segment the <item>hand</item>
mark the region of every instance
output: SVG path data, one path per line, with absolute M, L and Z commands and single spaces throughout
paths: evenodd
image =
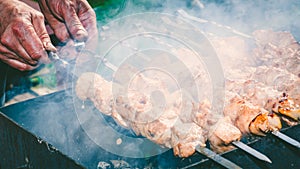
M 38 11 L 32 8 L 24 3 L 17 0 L 0 0 L 0 15 L 1 13 L 0 22 L 0 59 L 5 63 L 21 71 L 34 69 L 37 64 L 39 60 L 47 60 L 48 57 L 45 49 L 55 51 L 55 47 L 51 43 L 51 41 L 45 27 L 43 14 Z
M 49 25 L 50 25 L 56 36 L 61 42 L 67 42 L 70 38 L 76 41 L 88 41 L 93 38 L 95 43 L 95 37 L 97 37 L 97 33 L 96 16 L 93 10 L 90 6 L 86 0 L 39 0 L 40 7 Z

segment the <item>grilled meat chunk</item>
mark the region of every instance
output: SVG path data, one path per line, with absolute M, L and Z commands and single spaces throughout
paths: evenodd
M 294 103 L 293 99 L 289 98 L 290 97 L 286 94 L 284 94 L 280 99 L 279 103 L 278 110 L 279 113 L 288 117 L 291 118 L 296 121 L 300 120 L 300 107 L 299 105 Z
M 258 135 L 266 135 L 264 134 L 270 131 L 281 129 L 281 123 L 279 117 L 274 114 L 270 114 L 269 112 L 264 109 L 254 105 L 247 101 L 238 97 L 234 97 L 229 101 L 228 106 L 225 106 L 224 114 L 230 117 L 233 122 L 241 131 L 244 134 L 250 133 Z
M 231 146 L 230 143 L 234 141 L 238 141 L 242 136 L 242 134 L 239 129 L 232 124 L 230 117 L 226 116 L 226 117 L 219 119 L 217 123 L 212 127 L 211 128 L 209 134 L 209 139 L 211 147 L 214 151 L 219 152 L 219 153 L 227 151 L 234 148 L 234 146 Z

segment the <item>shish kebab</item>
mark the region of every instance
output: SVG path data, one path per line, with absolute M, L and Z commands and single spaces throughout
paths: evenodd
M 262 80 L 268 85 L 272 85 L 273 82 L 277 81 L 281 89 L 286 84 L 290 85 L 289 88 L 284 90 L 292 90 L 288 93 L 294 98 L 294 100 L 299 106 L 300 100 L 296 97 L 299 93 L 299 88 L 297 88 L 299 81 L 295 82 L 294 81 L 300 77 L 300 47 L 299 43 L 295 39 L 289 32 L 275 32 L 271 30 L 259 30 L 255 31 L 252 35 L 245 34 L 236 30 L 231 27 L 222 25 L 211 21 L 189 15 L 186 11 L 181 9 L 177 11 L 179 15 L 190 20 L 190 21 L 197 22 L 203 24 L 210 24 L 221 28 L 231 32 L 236 35 L 243 38 L 248 39 L 255 40 L 257 47 L 253 51 L 251 56 L 256 63 L 260 65 L 264 65 L 272 69 L 262 69 L 263 71 L 257 72 L 262 73 L 258 79 L 258 82 Z M 239 51 L 239 47 L 245 49 L 244 45 L 239 45 L 246 43 L 240 38 L 234 38 L 234 40 L 229 38 L 230 39 L 225 39 L 227 45 L 222 47 L 226 47 L 232 43 L 238 46 L 235 50 Z M 293 119 L 297 121 L 299 118 L 299 108 L 294 108 L 290 110 L 285 112 Z M 237 55 L 235 56 L 242 56 L 245 54 L 229 51 L 230 55 L 228 55 L 224 58 L 228 59 L 232 53 Z M 236 57 L 231 57 L 233 62 L 236 62 Z M 265 71 L 269 71 L 268 76 L 264 76 Z M 223 55 L 224 49 L 219 52 L 219 55 Z M 217 46 L 222 46 L 221 43 L 217 42 Z M 290 104 L 291 104 L 289 100 L 283 99 Z M 284 112 L 282 108 L 281 107 L 281 112 Z M 245 61 L 249 63 L 249 60 Z M 270 80 L 274 80 L 270 83 Z M 296 77 L 291 77 L 294 75 Z M 293 82 L 291 85 L 290 82 Z
M 109 88 L 103 89 L 108 86 L 104 84 L 104 80 L 99 75 L 91 73 L 87 73 L 82 75 L 78 81 L 77 89 L 77 93 L 79 97 L 83 97 L 90 98 L 94 103 L 99 110 L 106 111 L 112 108 L 105 109 L 105 104 L 112 102 L 104 99 L 102 93 L 102 99 L 101 96 L 100 91 L 104 92 L 105 90 L 106 95 L 110 90 Z M 160 128 L 154 128 L 158 125 L 159 127 L 160 122 L 151 125 L 151 123 L 145 127 L 138 124 L 131 123 L 131 127 L 135 128 L 135 131 L 138 131 L 144 136 L 151 139 L 157 143 L 162 144 L 171 144 L 166 142 L 171 140 L 163 140 L 166 138 L 160 138 L 163 136 L 156 138 L 152 138 Z M 200 138 L 204 135 L 205 137 L 206 131 L 203 131 L 201 127 L 198 127 L 194 124 L 190 124 L 178 123 L 178 130 L 176 126 L 172 126 L 172 132 L 178 137 L 184 141 L 186 138 L 186 134 L 190 132 L 198 132 L 202 131 L 204 132 L 202 136 L 200 135 L 195 138 Z M 234 138 L 232 133 L 227 139 L 235 139 L 230 141 L 223 139 L 222 141 L 229 142 L 225 144 L 228 145 L 229 143 L 238 139 L 241 137 L 240 131 L 231 124 L 230 120 L 222 120 L 218 122 L 217 128 L 213 130 L 212 135 L 217 135 L 216 138 L 225 138 L 221 136 L 218 136 L 225 132 L 217 132 L 218 130 L 222 130 L 228 126 L 230 130 L 226 132 L 234 131 Z M 194 146 L 190 147 L 183 144 L 177 144 L 174 148 L 174 153 L 181 156 L 185 157 L 191 155 L 194 151 Z M 120 115 L 113 111 L 112 115 L 121 124 L 126 125 L 126 124 Z M 182 131 L 182 126 L 186 126 L 185 125 L 194 127 L 196 129 L 191 131 L 187 132 Z M 86 87 L 90 83 L 97 85 L 87 89 L 90 91 L 82 91 L 83 88 L 79 87 L 82 85 Z M 201 110 L 201 116 L 197 118 L 199 121 L 198 123 L 203 123 L 203 110 Z M 127 112 L 126 117 L 130 114 L 134 114 L 136 113 L 123 109 L 122 112 Z M 174 116 L 174 112 L 170 112 L 165 114 L 165 116 Z M 210 137 L 209 141 L 210 140 L 214 146 L 213 140 L 218 140 L 213 137 Z M 119 97 L 116 102 L 123 102 Z M 164 120 L 172 120 L 172 118 L 168 117 Z M 198 144 L 194 138 L 189 138 Z M 147 131 L 142 130 L 147 130 L 153 133 L 147 134 Z M 164 135 L 163 130 L 158 134 Z M 88 92 L 83 94 L 89 94 L 87 95 L 83 95 L 82 96 L 82 92 Z M 218 143 L 216 143 L 215 147 L 219 147 Z M 198 112 L 198 110 L 193 110 L 194 112 Z M 94 96 L 94 92 L 98 93 Z M 83 82 L 85 84 L 79 84 Z M 260 121 L 257 125 L 259 126 Z M 132 109 L 131 107 L 127 109 Z M 202 144 L 205 142 L 203 140 Z M 92 91 L 95 89 L 96 91 Z M 169 136 L 167 131 L 167 135 Z M 145 102 L 145 100 L 142 101 Z
M 203 125 L 209 123 L 209 116 L 214 114 L 209 112 L 206 114 L 202 107 L 194 107 L 191 112 L 183 112 L 188 113 L 195 117 L 193 122 L 183 122 L 179 117 L 178 110 L 180 105 L 171 105 L 156 121 L 143 124 L 127 119 L 138 118 L 138 116 L 145 118 L 145 114 L 143 115 L 145 107 L 150 106 L 150 101 L 143 95 L 135 91 L 131 91 L 129 98 L 125 100 L 125 97 L 120 96 L 115 100 L 115 104 L 113 104 L 111 89 L 111 82 L 106 82 L 102 77 L 97 74 L 91 73 L 85 73 L 79 77 L 76 88 L 77 94 L 82 100 L 90 99 L 100 111 L 112 116 L 117 121 L 124 126 L 132 128 L 138 135 L 142 135 L 155 142 L 158 144 L 168 147 L 173 147 L 174 154 L 183 157 L 189 156 L 195 152 L 195 148 L 198 144 L 205 148 L 205 141 L 207 136 L 210 141 L 212 146 L 217 147 L 216 151 L 225 151 L 219 147 L 225 146 L 226 148 L 232 142 L 240 139 L 242 135 L 239 129 L 233 125 L 229 117 L 220 119 L 212 129 L 211 131 L 206 131 Z M 254 155 L 266 161 L 271 162 L 268 158 L 262 155 L 256 153 Z M 251 123 L 257 123 L 257 126 L 263 125 L 267 119 L 263 121 L 255 121 Z M 171 98 L 178 98 L 175 92 Z M 133 107 L 128 100 L 134 100 Z M 184 106 L 194 106 L 187 103 L 179 103 L 182 104 L 187 104 Z M 134 106 L 138 107 L 139 109 L 135 110 Z M 149 79 L 142 78 L 144 80 L 149 81 Z
M 237 141 L 232 141 L 231 143 L 235 145 L 235 146 L 240 148 L 252 155 L 259 159 L 269 162 L 271 162 L 271 160 L 267 157 L 259 152 L 246 145 L 241 142 Z M 105 59 L 101 59 L 101 60 L 104 64 L 107 67 L 116 72 L 117 71 L 117 67 L 110 63 L 106 60 Z M 210 150 L 208 148 L 207 150 L 202 148 L 203 149 L 195 149 L 203 154 L 205 150 L 206 156 L 208 152 L 209 153 Z M 216 153 L 211 152 L 210 155 L 210 157 L 214 157 L 216 155 L 212 155 Z M 237 139 L 241 137 L 239 137 L 232 137 Z M 97 58 L 101 58 L 100 56 L 96 56 Z M 218 157 L 219 160 L 222 157 Z M 197 146 L 200 147 L 202 146 Z M 214 158 L 213 160 L 215 160 Z M 223 163 L 222 165 L 224 165 Z M 231 167 L 232 169 L 232 166 Z
M 299 142 L 298 142 L 293 139 L 286 136 L 278 131 L 274 131 L 271 133 L 278 137 L 291 144 L 297 146 L 295 147 L 299 147 Z M 119 69 L 118 68 L 109 62 L 105 59 L 104 59 L 99 56 L 95 55 L 94 57 L 96 57 L 101 60 L 104 65 L 109 68 L 115 72 Z M 256 74 L 260 74 L 262 70 L 266 70 L 270 71 L 274 70 L 263 68 L 265 67 L 259 67 Z M 277 79 L 278 77 L 278 71 L 277 73 L 276 70 L 272 72 L 274 76 L 277 75 Z M 272 97 L 276 97 L 280 95 L 279 94 L 277 91 L 277 95 L 272 95 Z M 282 76 L 288 77 L 287 74 L 283 74 Z M 290 88 L 295 89 L 293 86 Z M 267 74 L 269 73 L 265 72 L 263 72 Z M 272 77 L 275 79 L 276 77 Z M 265 93 L 261 93 L 262 95 Z M 290 93 L 294 93 L 294 90 L 293 92 Z M 254 68 L 249 68 L 252 69 Z M 262 79 L 264 78 L 259 78 Z M 266 84 L 269 85 L 271 84 Z M 299 117 L 299 112 L 298 115 Z M 263 134 L 258 134 L 261 135 Z M 295 120 L 295 117 L 294 118 Z
M 219 55 L 224 58 L 223 62 L 227 62 L 227 66 L 235 67 L 229 64 L 236 62 L 238 57 L 247 58 L 248 60 L 240 59 L 243 63 L 237 61 L 236 68 L 237 70 L 229 70 L 229 76 L 239 75 L 233 79 L 253 79 L 273 88 L 267 92 L 266 90 L 257 98 L 261 98 L 270 95 L 269 100 L 271 98 L 281 100 L 279 106 L 278 113 L 285 115 L 281 118 L 290 125 L 297 124 L 295 121 L 299 120 L 300 115 L 299 100 L 299 87 L 300 82 L 299 77 L 300 66 L 299 62 L 300 52 L 300 45 L 289 32 L 277 32 L 262 30 L 258 30 L 253 33 L 252 39 L 255 39 L 257 46 L 250 55 L 248 46 L 242 38 L 233 37 L 225 38 L 215 38 L 218 40 L 213 40 L 213 44 L 216 43 L 216 48 Z M 287 137 L 278 131 L 273 131 L 272 134 L 293 145 L 299 148 L 299 142 L 291 138 Z M 256 84 L 248 85 L 254 94 L 255 92 Z M 239 67 L 241 65 L 245 65 L 242 73 Z M 281 96 L 284 92 L 289 94 L 291 96 Z M 265 109 L 269 111 L 273 111 L 277 108 L 271 109 L 270 107 Z M 254 65 L 264 65 L 262 66 L 253 66 L 253 60 L 255 61 Z M 264 87 L 260 85 L 256 86 L 260 88 Z M 244 70 L 247 72 L 245 76 Z M 271 90 L 275 88 L 275 92 Z M 262 89 L 257 89 L 257 92 Z M 289 117 L 290 119 L 284 118 Z
M 216 153 L 205 147 L 199 145 L 194 148 L 199 152 L 204 155 L 228 169 L 240 169 L 243 168 L 239 166 L 229 160 L 228 160 L 220 155 Z M 100 59 L 101 62 L 108 68 L 115 72 L 117 72 L 118 68 L 112 64 L 107 60 L 106 59 L 101 57 L 101 56 L 96 55 L 93 57 Z M 257 156 L 262 156 L 259 158 L 264 158 L 269 161 L 269 159 L 265 156 L 264 155 L 259 153 Z M 256 153 L 258 153 L 257 151 Z

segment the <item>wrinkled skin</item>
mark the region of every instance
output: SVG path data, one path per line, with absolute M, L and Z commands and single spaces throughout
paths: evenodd
M 55 34 L 61 42 L 68 42 L 65 48 L 73 45 L 73 41 L 70 41 L 70 39 L 77 41 L 87 41 L 89 49 L 95 49 L 97 42 L 97 36 L 96 15 L 86 0 L 51 0 L 47 4 L 45 0 L 40 0 L 39 3 L 42 14 L 38 9 L 39 6 L 27 0 L 2 0 L 0 3 L 0 12 L 1 16 L 0 21 L 0 58 L 3 62 L 16 69 L 23 71 L 31 70 L 38 66 L 39 62 L 45 63 L 49 62 L 48 56 L 46 51 L 56 51 L 56 49 L 51 43 L 48 33 L 54 32 Z M 45 22 L 45 17 L 51 29 L 46 29 Z
M 0 22 L 0 59 L 5 63 L 12 67 L 22 71 L 34 69 L 37 64 L 39 60 L 47 61 L 47 54 L 45 49 L 55 51 L 55 47 L 52 45 L 48 34 L 45 27 L 43 14 L 18 0 L 2 0 L 0 3 L 0 15 L 1 13 Z
M 86 0 L 39 0 L 40 8 L 46 19 L 46 20 L 52 29 L 57 38 L 62 42 L 68 42 L 69 39 L 72 39 L 76 41 L 86 41 L 90 44 L 86 46 L 92 46 L 98 43 L 94 42 L 97 41 L 97 32 L 96 17 L 95 13 L 91 7 Z

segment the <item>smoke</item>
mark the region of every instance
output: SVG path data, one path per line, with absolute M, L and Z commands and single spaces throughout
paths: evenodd
M 151 11 L 156 12 L 168 13 L 174 15 L 180 15 L 177 10 L 183 10 L 188 14 L 202 20 L 204 22 L 190 21 L 192 23 L 205 33 L 211 33 L 220 36 L 227 36 L 229 35 L 242 36 L 231 30 L 236 30 L 241 33 L 251 36 L 253 31 L 260 29 L 269 29 L 277 31 L 287 31 L 292 33 L 299 42 L 300 38 L 300 31 L 299 33 L 300 23 L 297 18 L 300 18 L 300 1 L 272 0 L 263 1 L 259 0 L 217 0 L 213 1 L 207 0 L 147 0 L 127 0 L 119 13 L 113 18 L 106 18 L 105 21 L 99 21 L 99 26 L 100 38 L 106 36 L 101 33 L 105 27 L 103 27 L 105 23 L 121 17 L 136 13 L 147 12 Z M 34 133 L 44 139 L 75 160 L 83 164 L 89 168 L 95 168 L 99 160 L 110 160 L 104 156 L 112 154 L 102 154 L 98 151 L 99 147 L 92 142 L 84 132 L 81 125 L 83 124 L 92 129 L 94 126 L 93 135 L 99 139 L 109 138 L 109 134 L 96 129 L 97 123 L 89 121 L 95 117 L 86 116 L 85 122 L 79 125 L 77 117 L 73 112 L 66 111 L 65 114 L 62 109 L 56 106 L 63 99 L 55 97 L 53 99 L 58 99 L 55 103 L 49 102 L 39 103 L 42 108 L 32 110 L 28 113 L 34 114 L 44 112 L 38 116 L 32 118 L 32 125 Z M 77 97 L 72 93 L 67 93 L 69 98 L 63 104 L 67 105 L 66 109 L 72 109 L 72 106 L 77 106 L 77 110 L 83 105 L 78 100 L 74 102 L 69 97 Z M 114 34 L 107 37 L 118 39 L 118 33 L 129 30 L 116 30 Z M 152 25 L 153 29 L 155 28 L 160 29 L 159 25 Z M 101 44 L 101 49 L 105 50 L 107 46 Z M 129 144 L 128 149 L 132 151 L 132 144 Z M 92 112 L 99 112 L 96 110 L 88 110 Z M 89 67 L 84 70 L 90 70 L 93 68 Z M 51 110 L 50 113 L 44 110 Z
M 194 25 L 201 31 L 206 34 L 220 37 L 237 36 L 246 39 L 252 39 L 252 34 L 255 30 L 264 29 L 270 29 L 276 31 L 286 31 L 290 32 L 299 40 L 299 35 L 298 28 L 300 28 L 300 23 L 296 21 L 299 16 L 299 12 L 297 8 L 300 3 L 298 2 L 274 1 L 261 1 L 257 0 L 253 1 L 238 1 L 234 0 L 230 1 L 195 1 L 170 0 L 160 1 L 161 0 L 149 1 L 144 0 L 137 1 L 133 0 L 127 2 L 124 9 L 115 17 L 119 18 L 137 13 L 149 12 L 157 12 L 166 13 L 181 17 Z M 169 25 L 168 20 L 165 20 L 154 22 L 152 18 L 145 18 L 147 23 L 139 25 L 133 23 L 139 23 L 132 19 L 132 24 L 127 24 L 127 27 L 120 27 L 120 29 L 112 30 L 108 31 L 100 30 L 100 38 L 107 39 L 118 39 L 122 33 L 127 32 L 133 33 L 131 29 L 144 30 L 157 30 L 161 31 L 166 28 L 161 25 Z M 130 51 L 121 53 L 122 49 L 116 50 L 114 54 L 111 55 L 116 57 L 111 61 L 119 62 L 115 61 L 129 55 Z M 137 46 L 143 49 L 143 45 L 149 45 L 149 44 L 127 41 L 133 48 Z M 184 17 L 180 11 L 186 12 L 189 16 L 198 18 L 194 20 Z M 174 29 L 167 29 L 166 33 L 174 33 L 178 25 L 174 25 Z M 102 50 L 106 50 L 107 47 L 111 47 L 108 44 L 102 45 Z M 234 60 L 231 64 L 235 64 L 240 67 L 239 62 Z M 185 38 L 190 38 L 189 34 L 186 34 Z M 103 29 L 114 29 L 112 28 L 102 28 Z M 186 30 L 193 28 L 184 28 Z M 151 23 L 155 23 L 155 25 L 151 25 Z M 105 33 L 109 31 L 109 35 Z
M 232 0 L 234 1 L 224 1 L 220 4 L 212 3 L 208 3 L 205 8 L 201 11 L 199 16 L 207 18 L 209 20 L 215 20 L 215 21 L 232 27 L 238 30 L 251 33 L 255 30 L 260 29 L 271 29 L 275 31 L 288 31 L 295 35 L 299 41 L 299 31 L 297 31 L 300 25 L 296 18 L 298 18 L 300 14 L 298 7 L 299 7 L 300 3 L 299 1 L 289 1 L 279 0 L 273 1 L 269 0 L 265 1 L 261 1 L 257 0 L 251 1 L 250 0 L 242 1 Z
M 249 33 L 259 29 L 270 29 L 276 31 L 287 31 L 292 33 L 299 42 L 300 38 L 300 32 L 299 34 L 300 22 L 296 19 L 300 17 L 300 9 L 299 11 L 300 1 L 270 0 L 260 1 L 262 0 L 157 0 L 153 1 L 145 0 L 133 0 L 131 1 L 127 1 L 126 7 L 117 17 L 135 13 L 148 11 L 163 12 L 173 14 L 179 9 L 184 9 L 191 15 L 231 27 L 242 32 Z

